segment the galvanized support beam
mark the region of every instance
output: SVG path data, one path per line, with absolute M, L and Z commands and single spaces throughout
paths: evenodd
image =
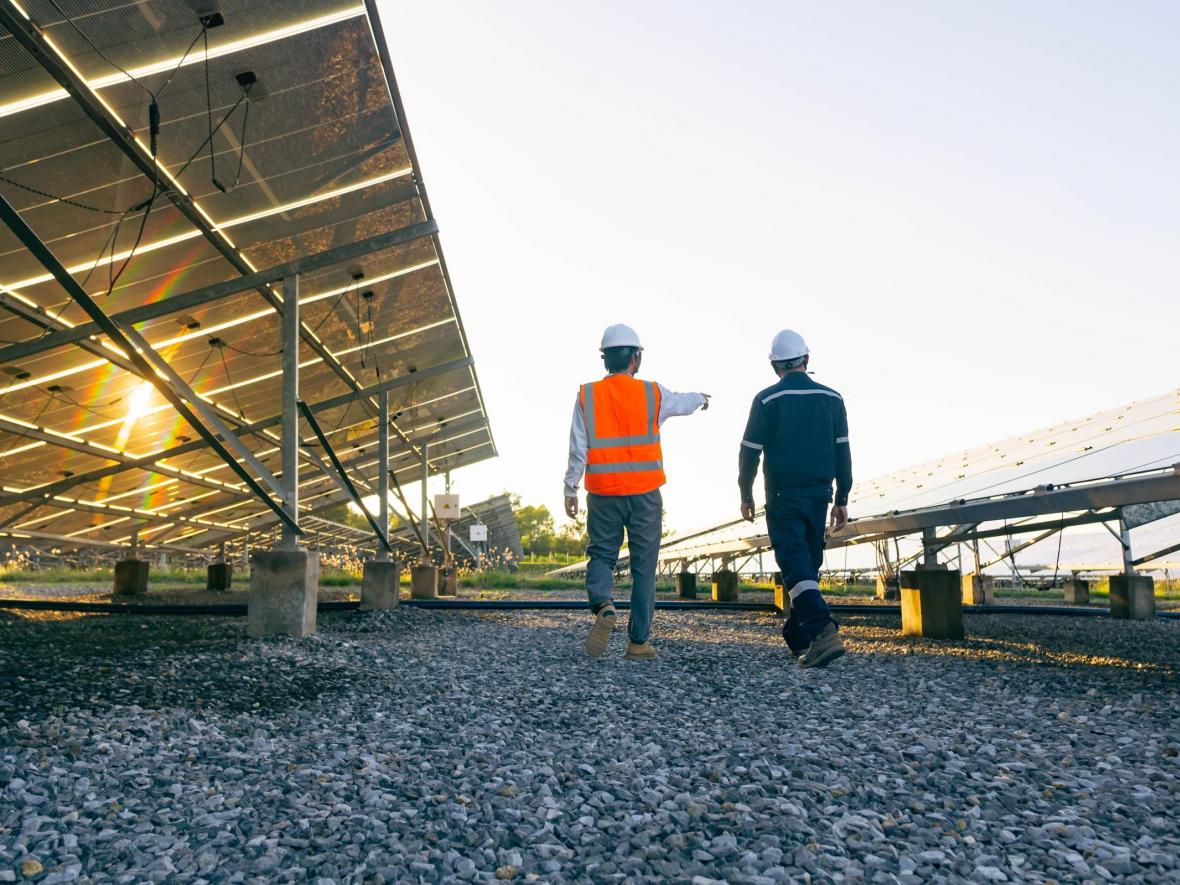
M 1134 560 L 1131 541 L 1130 528 L 1120 511 L 1119 524 L 1119 528 L 1122 550 L 1123 572 L 1128 576 L 1134 576 Z
M 138 330 L 128 327 L 123 330 L 130 341 L 158 374 L 164 377 L 172 388 L 191 405 L 243 462 L 251 468 L 257 476 L 267 483 L 275 494 L 281 494 L 283 487 L 277 479 L 229 427 L 213 406 L 196 393 L 187 383 L 151 346 Z M 162 384 L 145 374 L 145 379 L 152 382 L 160 390 Z
M 112 315 L 112 319 L 123 326 L 140 323 L 171 314 L 185 312 L 294 275 L 299 275 L 355 260 L 369 254 L 437 234 L 437 222 L 430 220 L 356 242 L 334 247 L 313 255 L 300 258 L 149 304 L 140 306 Z M 10 300 L 13 304 L 12 311 L 52 332 L 38 338 L 0 348 L 0 365 L 8 365 L 33 355 L 66 345 L 85 341 L 102 333 L 96 323 L 86 323 L 67 328 L 54 326 L 50 318 L 14 299 L 8 298 L 1 302 L 7 307 Z M 91 350 L 107 359 L 111 359 L 110 353 Z M 92 341 L 88 349 L 101 347 Z
M 0 530 L 0 539 L 9 540 L 23 540 L 27 539 L 54 542 L 60 546 L 65 547 L 91 548 L 126 551 L 126 544 L 117 542 L 96 540 L 51 533 L 35 530 L 20 531 L 6 530 Z M 147 544 L 147 549 L 167 550 L 197 555 L 203 552 L 198 549 L 180 545 L 170 544 Z
M 222 444 L 193 413 L 182 399 L 154 372 L 145 355 L 138 352 L 122 330 L 114 324 L 101 308 L 77 282 L 4 197 L 0 194 L 0 217 L 26 249 L 52 274 L 57 281 L 103 330 L 116 346 L 125 352 L 140 374 L 152 384 L 190 426 L 197 431 L 264 502 L 280 513 L 280 508 L 247 472 L 232 457 Z
M 209 444 L 205 439 L 197 439 L 155 453 L 133 458 L 93 446 L 93 454 L 119 462 L 113 466 L 85 472 L 66 479 L 16 492 L 0 495 L 0 507 L 18 501 L 42 498 L 63 492 L 76 485 L 91 482 L 132 469 L 143 469 L 245 497 L 250 495 L 237 487 L 200 477 L 159 464 L 163 460 L 180 456 L 206 448 Z M 472 361 L 469 357 L 452 361 L 385 381 L 364 389 L 361 395 L 370 395 L 420 382 L 470 365 Z M 357 394 L 347 393 L 310 405 L 314 412 L 326 411 L 346 405 L 357 398 Z M 238 428 L 239 437 L 281 425 L 283 418 L 280 414 Z M 7 427 L 0 418 L 0 429 L 18 428 L 11 432 L 29 435 L 33 433 L 22 425 L 10 423 Z M 44 434 L 44 441 L 60 445 L 68 445 L 58 434 Z
M 0 2 L 0 21 L 51 77 L 59 83 L 118 150 L 124 153 L 158 193 L 170 200 L 184 216 L 241 275 L 251 274 L 253 270 L 230 241 L 199 209 L 189 195 L 176 187 L 167 171 L 100 98 L 53 44 L 48 41 L 40 27 L 34 22 L 15 13 L 9 5 Z M 362 390 L 359 382 L 307 327 L 301 326 L 300 334 L 309 347 L 355 394 Z M 257 286 L 257 291 L 272 308 L 279 310 L 279 303 L 269 284 Z M 435 233 L 433 238 L 441 272 L 450 294 L 449 277 Z M 375 417 L 376 408 L 371 399 L 365 398 L 360 401 L 371 417 Z M 420 194 L 429 221 L 434 220 L 424 194 Z M 395 111 L 400 101 L 393 87 Z M 102 332 L 109 333 L 99 325 Z
M 130 469 L 141 466 L 142 459 L 129 457 L 118 451 L 94 444 L 77 437 L 52 432 L 42 428 L 30 428 L 22 424 L 0 416 L 0 429 L 24 437 L 99 458 L 117 462 L 121 469 Z M 192 474 L 170 466 L 155 463 L 149 468 L 155 473 L 219 491 L 247 495 L 240 488 Z M 61 481 L 36 489 L 4 495 L 0 500 L 0 506 L 15 502 L 51 497 L 55 493 L 77 484 L 72 477 L 69 481 Z M 60 484 L 63 488 L 55 489 Z
M 37 503 L 38 508 L 45 506 L 111 516 L 136 520 L 148 525 L 164 525 L 177 523 L 201 528 L 215 532 L 234 532 L 234 527 L 207 520 L 158 513 L 96 502 L 89 502 L 57 496 Z M 27 522 L 40 523 L 45 519 L 54 517 L 41 517 Z M 24 530 L 19 522 L 11 527 L 16 531 Z
M 391 550 L 386 532 L 378 526 L 369 510 L 365 508 L 360 497 L 334 452 L 329 442 L 316 421 L 312 412 L 307 408 L 306 404 L 299 402 L 298 407 L 304 418 L 312 429 L 340 476 L 353 502 L 360 510 L 370 524 L 383 548 L 387 551 Z
M 1009 539 L 1003 554 L 979 565 L 978 571 L 1006 560 L 1010 560 L 1015 574 L 1015 566 L 1014 555 L 1026 549 L 1051 537 L 1062 529 L 1054 527 L 1030 539 L 1015 546 L 1012 546 Z
M 929 569 L 938 565 L 936 528 L 932 526 L 923 529 L 922 535 L 923 555 L 923 567 Z
M 281 312 L 282 371 L 281 411 L 283 422 L 281 428 L 281 457 L 283 481 L 280 493 L 283 500 L 283 505 L 292 525 L 284 524 L 280 546 L 286 549 L 293 549 L 297 546 L 299 493 L 298 470 L 299 455 L 298 414 L 297 405 L 299 401 L 299 337 L 300 324 L 299 301 L 299 277 L 291 276 L 283 280 L 283 302 Z
M 1136 558 L 1132 561 L 1132 566 L 1139 566 L 1156 560 L 1166 555 L 1180 550 L 1180 542 L 1158 550 L 1149 555 Z
M 1051 491 L 1014 495 L 957 503 L 854 520 L 845 529 L 829 534 L 830 539 L 840 541 L 867 534 L 890 534 L 903 535 L 921 531 L 924 527 L 970 523 L 982 523 L 1005 519 L 1013 520 L 1033 516 L 1097 510 L 1129 504 L 1180 498 L 1180 471 L 1170 470 L 1117 480 L 1109 480 L 1058 488 Z
M 428 456 L 429 444 L 423 443 L 420 448 L 421 456 L 421 509 L 420 513 L 422 537 L 428 541 L 430 536 L 430 525 L 428 503 L 429 461 Z

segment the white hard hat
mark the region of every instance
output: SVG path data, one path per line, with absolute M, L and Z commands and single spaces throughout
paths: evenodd
M 600 350 L 616 347 L 633 347 L 642 349 L 639 337 L 635 330 L 624 324 L 615 324 L 606 328 L 601 339 Z
M 773 339 L 769 359 L 773 361 L 782 361 L 798 359 L 809 354 L 809 350 L 802 336 L 794 331 L 787 329 L 779 332 Z

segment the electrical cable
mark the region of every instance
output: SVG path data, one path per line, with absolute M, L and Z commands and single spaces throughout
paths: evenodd
M 24 184 L 0 173 L 0 180 L 15 187 L 48 199 L 55 202 L 59 202 L 89 211 L 102 214 L 119 215 L 124 214 L 126 210 L 104 209 L 51 193 L 29 185 Z
M 1059 541 L 1053 579 L 1051 588 L 1055 588 L 1057 583 L 1059 572 L 1061 557 L 1065 518 L 1063 513 L 1061 523 L 1061 527 L 1058 532 L 1058 537 Z
M 150 97 L 154 97 L 151 91 L 141 82 L 103 52 L 76 23 L 58 4 L 55 0 L 48 0 L 49 3 L 62 18 L 82 39 L 101 58 L 120 72 Z
M 34 429 L 37 423 L 41 418 L 55 399 L 54 393 L 50 391 L 42 391 L 39 387 L 34 389 L 46 394 L 46 399 L 35 417 L 28 422 L 35 426 L 22 431 L 16 434 L 16 438 L 0 453 L 0 457 L 5 456 L 19 443 L 28 438 L 29 432 Z
M 203 151 L 207 144 L 211 142 L 213 137 L 228 120 L 240 105 L 247 97 L 243 94 L 231 107 L 221 119 L 216 126 L 212 127 L 210 132 L 206 139 L 199 145 L 177 172 L 174 177 L 179 179 L 191 164 Z
M 244 355 L 258 358 L 269 357 L 279 355 L 284 351 L 281 347 L 273 351 L 259 352 L 248 351 L 234 346 L 226 341 L 222 340 L 220 345 L 237 353 Z
M 354 281 L 351 285 L 343 290 L 313 328 L 310 331 L 314 336 L 328 319 L 334 315 L 337 307 L 340 303 L 349 293 L 355 287 L 359 287 L 359 281 Z
M 246 420 L 245 414 L 237 395 L 233 380 L 230 374 L 227 363 L 224 356 L 224 351 L 220 346 L 214 345 L 215 348 L 218 349 L 221 362 L 228 384 L 228 388 L 238 411 L 238 416 L 242 421 Z

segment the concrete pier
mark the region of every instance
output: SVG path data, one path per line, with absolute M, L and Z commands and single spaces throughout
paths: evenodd
M 360 611 L 383 610 L 390 610 L 397 607 L 400 596 L 400 578 L 402 566 L 398 560 L 370 560 L 363 563 Z
M 280 634 L 302 637 L 314 633 L 316 628 L 316 609 L 320 569 L 318 553 L 299 549 L 254 550 L 251 555 L 251 568 L 247 620 L 247 633 L 253 637 Z
M 959 571 L 945 570 L 925 570 L 903 571 L 900 576 L 900 587 L 903 635 L 945 639 L 960 639 L 964 638 L 961 577 Z
M 876 579 L 876 598 L 880 600 L 894 601 L 900 598 L 899 579 L 895 576 L 888 578 L 879 575 Z
M 1110 576 L 1110 601 L 1111 617 L 1116 619 L 1135 620 L 1153 619 L 1155 615 L 1154 581 L 1152 577 L 1144 575 L 1130 575 L 1123 574 Z
M 433 599 L 438 597 L 438 585 L 439 571 L 437 566 L 417 564 L 411 567 L 411 598 L 418 599 Z
M 781 582 L 776 581 L 774 585 L 774 605 L 785 616 L 789 615 L 791 604 L 791 599 L 788 591 Z
M 714 601 L 731 602 L 739 601 L 739 595 L 738 574 L 727 569 L 713 573 L 712 590 L 712 597 Z
M 142 596 L 146 594 L 149 574 L 149 562 L 133 558 L 115 562 L 114 574 L 113 595 L 125 597 L 134 596 Z
M 962 603 L 966 605 L 994 605 L 994 578 L 990 576 L 971 573 L 962 576 Z
M 232 581 L 232 565 L 227 562 L 218 562 L 207 565 L 207 590 L 214 591 L 229 591 Z
M 1065 581 L 1063 588 L 1064 594 L 1064 603 L 1071 605 L 1089 605 L 1089 581 L 1074 577 Z
M 677 578 L 678 596 L 682 599 L 697 599 L 697 574 L 687 571 L 683 571 L 678 574 Z

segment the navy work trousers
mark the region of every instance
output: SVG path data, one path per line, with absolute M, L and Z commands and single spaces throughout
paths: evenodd
M 829 610 L 819 591 L 819 570 L 822 564 L 828 501 L 825 497 L 798 497 L 775 494 L 767 496 L 766 515 L 769 536 L 782 577 L 784 586 L 791 599 L 790 614 L 783 628 L 783 635 L 789 647 L 797 653 L 805 651 L 814 639 L 832 620 Z
M 626 529 L 632 579 L 631 604 L 628 631 L 630 641 L 640 643 L 649 641 L 655 602 L 655 577 L 662 533 L 662 494 L 657 490 L 637 495 L 602 495 L 591 493 L 587 494 L 587 518 L 588 546 L 587 587 L 591 608 L 596 611 L 613 599 L 613 577 Z

